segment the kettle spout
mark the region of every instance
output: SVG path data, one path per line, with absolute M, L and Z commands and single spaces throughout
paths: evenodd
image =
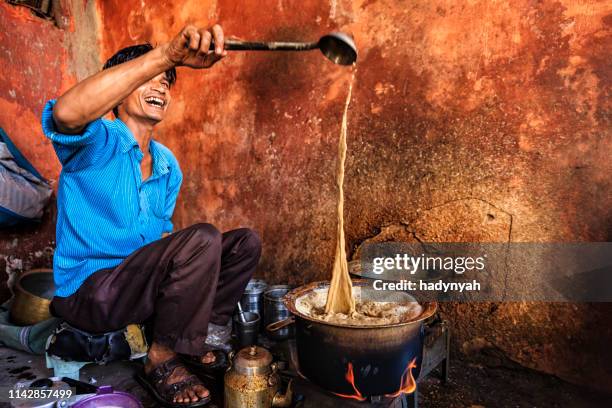
M 272 403 L 272 407 L 279 408 L 285 408 L 290 407 L 293 398 L 292 383 L 293 380 L 290 380 L 287 387 L 285 394 L 276 393 L 273 399 Z

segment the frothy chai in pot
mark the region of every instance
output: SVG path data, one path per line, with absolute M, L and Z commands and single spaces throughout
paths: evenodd
M 296 301 L 295 306 L 299 312 L 310 317 L 336 324 L 357 326 L 366 325 L 387 325 L 407 322 L 416 318 L 422 314 L 424 308 L 407 293 L 395 292 L 387 296 L 383 293 L 375 293 L 374 289 L 366 287 L 352 287 L 353 299 L 355 303 L 355 311 L 349 314 L 341 313 L 326 313 L 325 306 L 328 293 L 328 288 L 320 288 L 299 297 Z

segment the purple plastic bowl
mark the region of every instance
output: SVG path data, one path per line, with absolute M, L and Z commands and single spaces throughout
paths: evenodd
M 142 408 L 142 405 L 136 397 L 129 393 L 118 391 L 113 391 L 112 386 L 100 386 L 96 394 L 77 402 L 73 407 L 74 408 Z

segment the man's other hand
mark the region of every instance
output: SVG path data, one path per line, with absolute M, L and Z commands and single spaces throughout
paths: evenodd
M 201 28 L 189 25 L 182 29 L 180 33 L 172 40 L 163 46 L 165 56 L 173 65 L 182 66 L 186 66 L 197 69 L 209 68 L 228 54 L 224 47 L 224 36 L 223 31 L 220 25 L 216 24 L 211 29 Z M 209 50 L 212 39 L 214 41 L 215 47 L 214 51 Z

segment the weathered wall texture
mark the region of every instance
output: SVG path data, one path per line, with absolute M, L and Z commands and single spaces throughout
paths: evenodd
M 346 186 L 346 231 L 351 253 L 365 240 L 418 239 L 429 241 L 604 241 L 612 239 L 610 104 L 612 11 L 607 1 L 581 0 L 544 1 L 443 0 L 313 0 L 205 1 L 101 0 L 96 3 L 99 20 L 95 19 L 91 1 L 65 0 L 57 25 L 32 17 L 28 11 L 0 3 L 0 123 L 45 176 L 56 179 L 59 165 L 38 127 L 43 102 L 99 66 L 98 57 L 105 59 L 120 47 L 144 41 L 164 42 L 187 22 L 208 25 L 220 21 L 228 34 L 248 39 L 313 40 L 331 30 L 353 32 L 361 54 L 350 113 Z M 175 216 L 178 228 L 204 219 L 224 229 L 247 225 L 259 231 L 265 246 L 259 274 L 272 282 L 301 283 L 329 277 L 335 241 L 335 204 L 334 169 L 342 106 L 351 70 L 328 63 L 316 52 L 300 54 L 233 53 L 209 72 L 180 69 L 169 120 L 160 127 L 158 138 L 176 153 L 186 177 Z M 468 353 L 491 344 L 523 364 L 601 389 L 612 386 L 610 367 L 611 311 L 609 306 L 520 304 L 476 305 L 445 305 L 443 309 L 455 327 L 458 348 Z M 52 243 L 52 213 L 43 227 L 24 234 L 15 231 L 0 237 L 0 253 L 36 260 L 36 252 Z M 102 34 L 101 55 L 96 52 L 97 20 Z
M 83 78 L 99 68 L 95 11 L 92 2 L 77 0 L 66 0 L 55 3 L 53 19 L 44 19 L 35 15 L 27 8 L 10 5 L 0 0 L 0 101 L 0 125 L 43 176 L 53 181 L 58 179 L 60 167 L 49 142 L 43 137 L 40 128 L 40 115 L 46 101 L 59 95 L 79 78 Z M 50 267 L 55 235 L 54 201 L 46 212 L 41 225 L 0 231 L 0 270 L 7 272 L 12 277 L 15 272 L 34 267 Z M 0 291 L 0 299 L 4 300 L 7 296 L 7 288 L 4 283 L 8 277 L 2 272 Z
M 612 9 L 607 1 L 571 0 L 518 1 L 366 0 L 302 1 L 299 6 L 287 0 L 235 1 L 107 1 L 99 2 L 104 30 L 103 57 L 108 57 L 118 48 L 141 41 L 162 42 L 188 22 L 207 25 L 221 21 L 227 34 L 249 39 L 312 40 L 333 29 L 353 32 L 360 51 L 357 76 L 350 113 L 346 187 L 346 230 L 351 252 L 364 240 L 383 234 L 433 241 L 604 241 L 612 238 L 610 105 Z M 158 137 L 176 153 L 186 176 L 176 215 L 178 227 L 205 219 L 223 229 L 249 225 L 260 232 L 265 245 L 260 274 L 271 281 L 298 283 L 327 278 L 331 268 L 336 228 L 334 170 L 342 106 L 351 70 L 334 66 L 315 52 L 306 54 L 234 53 L 209 72 L 180 70 L 169 120 L 160 128 Z M 502 304 L 444 307 L 458 329 L 459 346 L 472 351 L 474 337 L 477 344 L 493 344 L 521 363 L 602 389 L 612 385 L 612 374 L 602 361 L 611 356 L 604 345 L 612 338 L 609 309 L 585 305 Z

